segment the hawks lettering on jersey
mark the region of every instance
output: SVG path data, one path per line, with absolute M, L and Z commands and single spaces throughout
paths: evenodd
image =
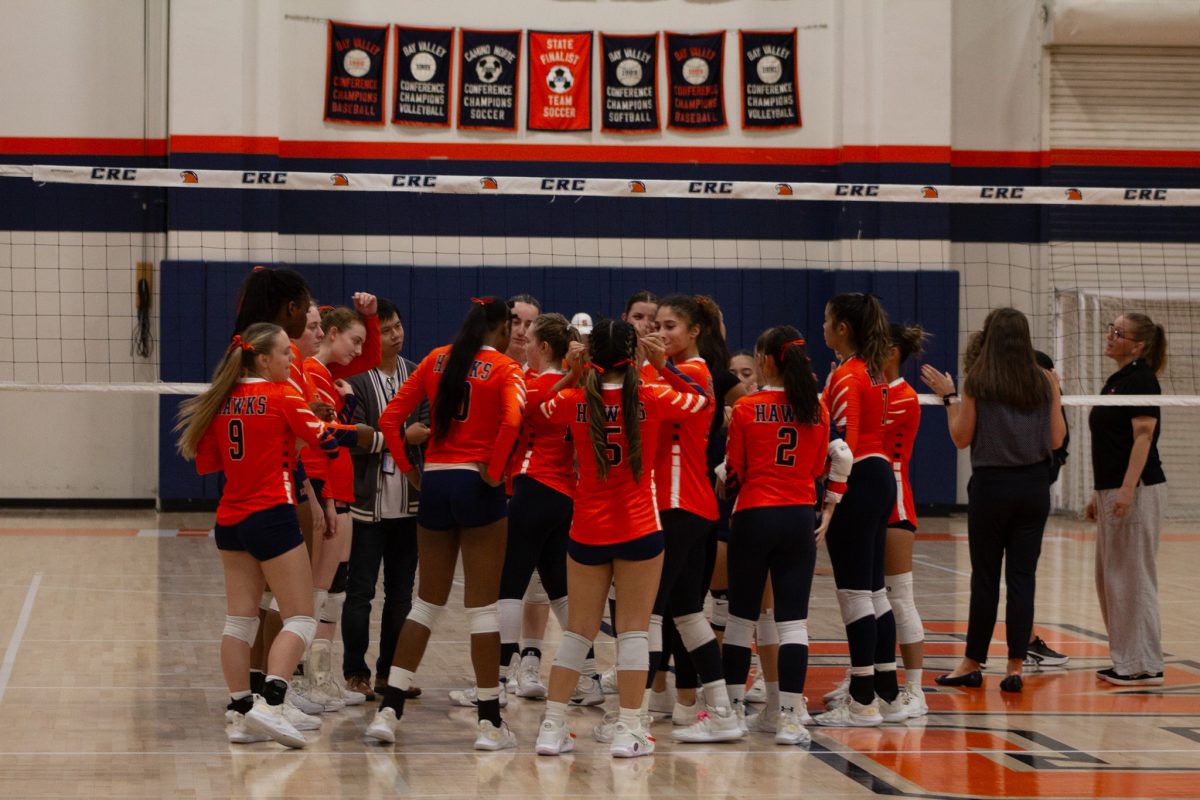
M 710 521 L 719 518 L 715 494 L 707 473 L 707 447 L 715 406 L 711 401 L 713 396 L 713 381 L 705 361 L 697 356 L 675 366 L 684 380 L 700 388 L 710 401 L 703 412 L 669 424 L 662 429 L 660 444 L 654 465 L 657 500 L 659 509 L 683 509 Z
M 490 347 L 483 347 L 475 356 L 466 377 L 467 390 L 462 404 L 445 436 L 434 429 L 428 443 L 425 458 L 427 465 L 448 464 L 481 465 L 492 478 L 500 478 L 504 474 L 520 429 L 526 394 L 521 367 L 512 359 Z M 405 473 L 413 468 L 405 454 L 403 431 L 404 423 L 424 398 L 435 405 L 438 387 L 452 346 L 446 345 L 433 350 L 400 388 L 379 419 L 379 427 L 399 469 Z
M 883 438 L 883 431 L 886 419 L 888 387 L 886 383 L 876 380 L 870 375 L 866 363 L 855 355 L 847 360 L 836 369 L 823 393 L 823 399 L 829 411 L 834 429 L 841 433 L 856 462 L 868 457 L 887 458 Z
M 287 384 L 275 384 L 259 378 L 246 378 L 240 380 L 203 435 L 197 450 L 196 469 L 200 475 L 223 471 L 227 481 L 218 506 L 216 521 L 222 525 L 236 524 L 252 513 L 279 505 L 295 503 L 292 470 L 296 438 L 303 441 L 321 458 L 324 425 L 311 411 L 304 400 Z
M 797 423 L 794 409 L 781 387 L 766 387 L 755 393 L 741 398 L 734 404 L 729 427 L 726 457 L 727 485 L 739 487 L 734 511 L 757 507 L 799 505 L 811 505 L 816 502 L 815 481 L 824 471 L 829 440 L 829 415 L 823 403 L 820 404 L 820 420 L 816 423 Z
M 510 474 L 527 476 L 569 497 L 573 496 L 576 479 L 574 464 L 574 450 L 570 440 L 569 429 L 566 425 L 553 423 L 540 412 L 539 405 L 553 396 L 553 389 L 563 377 L 563 373 L 549 371 L 539 374 L 526 372 L 527 392 L 526 407 L 520 436 Z
M 901 377 L 889 385 L 887 423 L 885 430 L 885 441 L 888 457 L 891 462 L 897 485 L 897 499 L 889 523 L 910 522 L 915 528 L 917 521 L 910 479 L 909 466 L 919 426 L 921 413 L 917 392 Z
M 610 545 L 632 540 L 662 529 L 652 487 L 651 475 L 662 427 L 675 421 L 706 418 L 711 412 L 711 400 L 703 395 L 679 392 L 668 386 L 640 384 L 638 388 L 640 405 L 639 413 L 643 468 L 640 481 L 635 481 L 628 459 L 628 446 L 622 409 L 622 388 L 618 385 L 605 385 L 602 389 L 605 419 L 605 450 L 609 465 L 606 477 L 601 480 L 594 455 L 588 403 L 584 390 L 579 388 L 564 390 L 541 405 L 541 412 L 550 423 L 570 426 L 579 471 L 570 537 L 575 540 L 590 545 Z

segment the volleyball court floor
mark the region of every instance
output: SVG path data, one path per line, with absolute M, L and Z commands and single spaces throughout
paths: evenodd
M 576 753 L 558 758 L 534 755 L 533 744 L 543 707 L 538 701 L 511 699 L 504 714 L 521 742 L 515 752 L 474 753 L 474 710 L 452 707 L 445 693 L 471 683 L 464 618 L 460 610 L 445 615 L 417 676 L 424 696 L 410 703 L 395 747 L 363 742 L 372 704 L 331 714 L 303 751 L 288 751 L 273 743 L 229 745 L 221 722 L 226 697 L 216 651 L 224 614 L 221 574 L 206 515 L 157 515 L 151 512 L 4 512 L 0 520 L 0 797 L 415 797 L 623 797 L 856 798 L 865 796 L 1120 798 L 1200 797 L 1200 625 L 1195 611 L 1200 528 L 1195 522 L 1167 524 L 1159 558 L 1166 664 L 1164 687 L 1112 687 L 1094 678 L 1107 653 L 1092 581 L 1094 540 L 1087 524 L 1054 517 L 1048 529 L 1038 576 L 1037 631 L 1054 648 L 1072 657 L 1068 667 L 1031 673 L 1021 695 L 1002 695 L 998 687 L 1004 660 L 1003 629 L 998 628 L 983 689 L 938 689 L 932 679 L 962 655 L 969 584 L 964 519 L 927 518 L 917 546 L 916 594 L 927 632 L 925 685 L 930 713 L 926 719 L 875 729 L 814 729 L 811 749 L 777 746 L 767 733 L 722 745 L 673 744 L 668 723 L 655 723 L 658 750 L 653 757 L 616 761 L 589 736 L 603 709 L 571 709 L 570 723 L 579 739 Z M 821 553 L 809 624 L 814 639 L 807 691 L 812 709 L 842 675 L 847 659 L 827 558 Z M 613 658 L 613 642 L 602 635 L 596 650 L 605 667 Z M 551 620 L 543 671 L 548 671 L 559 630 Z M 462 608 L 460 586 L 451 597 L 451 608 Z

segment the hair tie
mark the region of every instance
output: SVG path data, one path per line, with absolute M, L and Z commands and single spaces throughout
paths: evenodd
M 319 313 L 323 315 L 333 310 L 336 307 L 329 305 L 319 305 L 318 308 Z
M 633 361 L 629 358 L 622 358 L 612 364 L 610 368 L 614 369 L 619 367 L 631 365 Z
M 255 272 L 265 271 L 267 269 L 265 266 L 261 265 L 257 265 L 252 268 L 252 273 Z
M 254 347 L 248 342 L 244 341 L 240 335 L 234 335 L 226 354 L 232 353 L 234 349 L 239 348 L 243 351 L 253 351 Z
M 475 297 L 471 297 L 470 300 L 471 303 L 481 306 L 486 306 L 494 301 L 494 298 L 485 298 L 483 299 Z
M 708 297 L 701 295 L 695 295 L 693 299 L 698 304 L 696 305 L 705 306 L 709 305 L 711 301 Z
M 804 338 L 799 338 L 784 343 L 781 347 L 779 353 L 779 360 L 784 361 L 786 354 L 789 349 L 795 346 L 805 346 L 806 342 Z
M 584 369 L 591 369 L 602 375 L 606 371 L 598 365 L 593 362 L 589 362 L 584 365 Z

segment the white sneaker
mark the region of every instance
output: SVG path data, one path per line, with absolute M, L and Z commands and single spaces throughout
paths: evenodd
M 599 675 L 585 675 L 581 674 L 574 694 L 570 700 L 571 705 L 582 706 L 594 706 L 603 704 L 605 696 L 601 684 Z
M 517 740 L 503 720 L 498 728 L 488 720 L 479 720 L 478 725 L 478 734 L 474 744 L 474 750 L 496 751 L 516 747 Z
M 674 711 L 676 703 L 676 697 L 674 691 L 669 687 L 660 692 L 651 690 L 648 706 L 648 711 L 653 714 L 667 715 L 671 715 Z
M 848 670 L 845 677 L 831 691 L 826 693 L 822 699 L 827 709 L 831 710 L 836 706 L 842 703 L 848 695 L 850 680 L 850 675 Z
M 606 695 L 618 693 L 618 688 L 617 671 L 615 665 L 605 670 L 601 675 L 601 686 L 603 691 Z
M 449 697 L 453 704 L 465 707 L 476 707 L 478 703 L 476 687 L 473 686 L 466 689 L 456 690 L 449 691 Z M 504 682 L 499 685 L 500 692 L 499 695 L 499 707 L 504 708 L 508 705 L 507 692 Z
M 601 743 L 612 743 L 615 734 L 615 730 L 620 714 L 619 710 L 605 712 L 602 722 L 593 728 L 592 735 L 594 740 Z M 650 714 L 644 714 L 640 716 L 640 725 L 643 730 L 649 731 L 654 720 Z
M 366 696 L 362 693 L 348 689 L 341 678 L 331 673 L 325 673 L 321 677 L 318 687 L 324 694 L 342 702 L 343 707 L 361 705 L 366 702 Z
M 394 709 L 386 707 L 376 712 L 374 719 L 365 731 L 365 736 L 389 744 L 394 743 L 399 722 Z
M 614 724 L 612 741 L 610 747 L 610 753 L 615 758 L 632 758 L 651 755 L 655 752 L 655 739 L 649 733 L 648 729 L 643 726 L 634 729 L 619 721 Z
M 738 721 L 739 730 L 744 734 L 748 734 L 749 730 L 746 713 L 747 705 L 743 702 L 733 702 L 733 710 Z
M 295 681 L 289 688 L 285 697 L 285 702 L 305 713 L 312 715 L 326 712 L 325 706 L 315 702 L 300 694 L 296 689 Z M 299 677 L 295 680 L 299 681 Z
M 541 724 L 535 746 L 535 750 L 538 755 L 558 755 L 573 751 L 575 744 L 575 735 L 568 730 L 565 720 L 558 721 L 546 719 Z
M 920 685 L 910 683 L 905 686 L 903 691 L 912 697 L 915 702 L 910 708 L 910 718 L 918 718 L 928 714 L 928 709 L 927 700 L 924 692 Z
M 809 726 L 816 724 L 814 719 L 807 709 L 808 700 L 807 696 L 802 696 L 802 707 L 796 710 L 802 725 Z
M 811 735 L 801 722 L 800 715 L 794 709 L 779 713 L 777 727 L 775 738 L 776 744 L 808 746 L 811 742 Z
M 744 734 L 738 715 L 732 708 L 710 708 L 706 711 L 698 713 L 696 722 L 689 726 L 673 731 L 672 737 L 675 741 L 689 743 L 704 743 L 730 741 L 742 738 Z
M 767 695 L 766 697 L 765 681 L 760 667 L 756 673 L 754 681 L 751 687 L 745 692 L 745 703 L 762 704 L 766 703 Z
M 244 715 L 245 724 L 252 730 L 265 735 L 288 747 L 295 748 L 301 748 L 308 744 L 306 740 L 285 717 L 281 705 L 271 707 L 260 695 L 255 695 L 254 707 Z
M 780 709 L 764 708 L 762 711 L 747 718 L 747 726 L 750 731 L 769 733 L 776 733 L 780 714 Z
M 816 715 L 815 721 L 818 725 L 830 727 L 875 727 L 882 724 L 883 719 L 875 702 L 865 705 L 859 703 L 850 697 L 848 702 L 824 713 Z
M 346 705 L 340 698 L 336 698 L 326 693 L 312 675 L 305 675 L 295 679 L 290 688 L 291 692 L 300 699 L 295 704 L 307 713 L 335 712 L 343 709 Z M 307 708 L 316 708 L 320 711 L 308 711 Z
M 271 737 L 251 729 L 247 725 L 243 714 L 232 710 L 227 710 L 225 715 L 227 739 L 232 744 L 244 744 L 270 741 Z
M 698 703 L 694 703 L 691 705 L 683 705 L 677 702 L 673 706 L 671 717 L 674 726 L 689 726 L 695 723 L 700 709 Z
M 285 696 L 285 701 L 283 705 L 283 713 L 285 717 L 298 731 L 315 730 L 320 730 L 322 722 L 319 717 L 307 714 L 288 701 Z
M 877 697 L 877 703 L 884 723 L 900 723 L 922 715 L 919 700 L 903 689 L 891 703 Z
M 537 699 L 545 699 L 547 691 L 545 686 L 540 679 L 540 658 L 533 654 L 522 656 L 517 675 L 517 695 L 522 698 Z

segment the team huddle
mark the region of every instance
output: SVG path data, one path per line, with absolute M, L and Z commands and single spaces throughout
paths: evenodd
M 510 300 L 473 297 L 454 342 L 434 350 L 378 397 L 361 376 L 388 357 L 379 332 L 399 319 L 394 305 L 360 292 L 351 308 L 316 309 L 301 276 L 289 270 L 256 268 L 243 286 L 235 334 L 207 392 L 181 407 L 179 451 L 203 473 L 225 473 L 214 533 L 226 576 L 227 612 L 220 658 L 230 692 L 226 730 L 231 743 L 267 740 L 301 748 L 319 713 L 381 694 L 381 705 L 363 733 L 371 740 L 394 743 L 430 634 L 446 607 L 460 554 L 475 687 L 453 694 L 453 700 L 478 709 L 475 749 L 498 750 L 517 746 L 500 713 L 520 673 L 520 696 L 546 700 L 535 752 L 555 756 L 575 748 L 566 710 L 616 693 L 619 704 L 590 733 L 618 758 L 653 754 L 652 725 L 665 715 L 678 742 L 721 742 L 764 731 L 781 744 L 808 744 L 808 725 L 867 726 L 901 722 L 927 713 L 921 686 L 922 625 L 912 598 L 912 544 L 917 528 L 907 470 L 920 415 L 915 391 L 899 375 L 902 363 L 921 349 L 922 329 L 889 323 L 878 299 L 868 294 L 840 294 L 827 302 L 822 336 L 840 362 L 819 382 L 802 332 L 784 324 L 763 331 L 752 352 L 729 355 L 720 308 L 707 296 L 635 294 L 618 317 L 575 326 L 554 312 L 518 317 Z M 367 473 L 414 503 L 418 590 L 404 619 L 384 634 L 376 684 L 346 684 L 329 667 L 333 627 L 342 617 L 351 567 L 349 517 L 363 506 L 361 483 Z M 828 547 L 851 659 L 846 680 L 824 698 L 827 710 L 811 717 L 804 692 L 809 653 L 807 619 L 817 548 Z M 536 573 L 564 634 L 545 684 L 520 647 L 522 598 Z M 592 649 L 607 610 L 617 648 L 614 669 L 598 675 Z M 528 327 L 523 350 L 513 348 L 513 325 Z M 897 680 L 896 645 L 904 655 L 905 681 Z M 762 682 L 747 693 L 755 657 Z M 376 459 L 362 471 L 350 454 Z M 673 661 L 675 689 L 663 686 Z M 752 699 L 764 710 L 746 714 Z

